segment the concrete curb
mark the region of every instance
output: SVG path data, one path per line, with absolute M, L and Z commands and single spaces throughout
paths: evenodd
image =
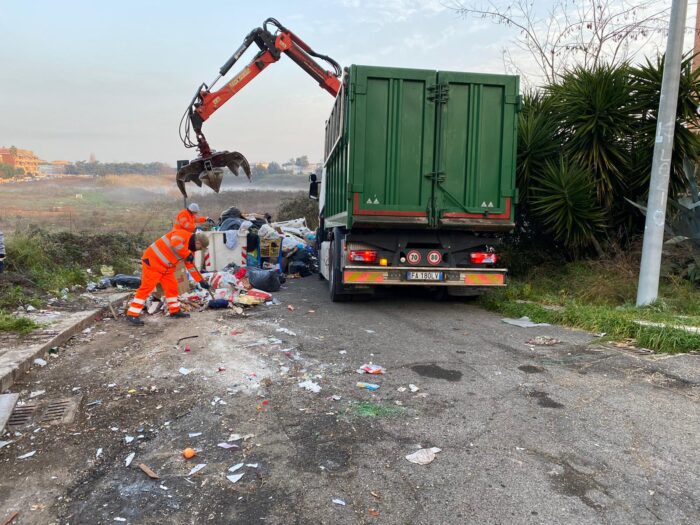
M 97 309 L 84 312 L 86 315 L 45 342 L 11 350 L 3 355 L 0 364 L 0 393 L 9 389 L 33 364 L 34 359 L 38 357 L 46 357 L 52 347 L 61 346 L 78 333 L 94 323 L 97 317 L 110 312 L 110 307 L 114 308 L 128 297 L 131 293 L 117 293 L 109 296 L 107 305 Z

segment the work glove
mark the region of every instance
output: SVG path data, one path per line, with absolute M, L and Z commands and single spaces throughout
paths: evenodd
M 204 280 L 199 283 L 199 284 L 203 289 L 208 290 L 212 287 L 211 286 L 207 281 Z

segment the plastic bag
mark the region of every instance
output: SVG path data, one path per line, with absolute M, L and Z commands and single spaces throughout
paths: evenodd
M 264 270 L 256 268 L 248 267 L 248 271 L 247 275 L 250 283 L 253 287 L 268 292 L 274 292 L 279 291 L 281 285 L 278 273 L 274 270 Z

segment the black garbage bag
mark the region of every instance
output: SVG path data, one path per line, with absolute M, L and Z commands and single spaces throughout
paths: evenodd
M 121 274 L 118 274 L 113 277 L 110 280 L 112 286 L 121 286 L 129 288 L 135 289 L 139 288 L 141 284 L 141 280 L 139 277 Z
M 251 285 L 260 290 L 268 292 L 274 292 L 279 291 L 281 286 L 280 277 L 276 270 L 267 270 L 256 268 L 248 267 L 247 272 L 247 276 Z
M 308 263 L 300 261 L 292 260 L 288 266 L 288 274 L 298 274 L 302 277 L 306 277 L 311 275 L 312 273 Z
M 240 210 L 234 206 L 232 206 L 222 212 L 219 219 L 220 226 L 226 219 L 235 218 L 243 218 Z

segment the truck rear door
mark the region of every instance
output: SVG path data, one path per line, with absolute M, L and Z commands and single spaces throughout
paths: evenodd
M 514 180 L 516 112 L 519 101 L 517 77 L 457 72 L 439 72 L 433 98 L 436 104 L 438 114 L 436 120 L 436 153 L 434 179 L 434 204 L 430 218 L 433 225 L 445 225 L 491 223 L 500 219 L 505 223 L 512 223 L 512 212 Z
M 432 197 L 431 181 L 424 175 L 433 170 L 435 106 L 427 98 L 436 81 L 436 71 L 362 66 L 353 66 L 349 96 L 351 97 L 350 132 L 352 175 L 349 189 L 352 196 L 352 214 L 356 222 L 392 222 L 428 224 L 428 210 Z

